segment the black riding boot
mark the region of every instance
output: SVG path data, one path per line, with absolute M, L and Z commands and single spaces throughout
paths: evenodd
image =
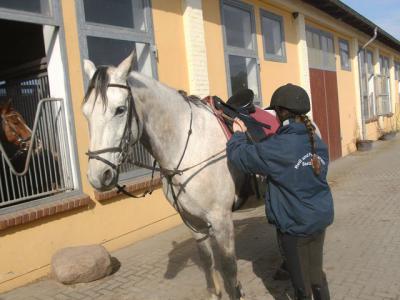
M 295 292 L 295 300 L 312 300 L 312 297 L 311 296 L 307 296 L 303 290 L 301 289 L 296 289 Z
M 328 285 L 329 284 L 325 283 L 322 286 L 318 285 L 312 285 L 312 291 L 314 299 L 315 300 L 330 300 L 330 295 Z

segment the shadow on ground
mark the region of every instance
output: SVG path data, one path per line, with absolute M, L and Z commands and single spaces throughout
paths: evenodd
M 276 242 L 275 230 L 273 226 L 267 224 L 265 217 L 253 217 L 234 221 L 236 237 L 236 252 L 239 261 L 243 260 L 251 262 L 253 272 L 263 283 L 268 292 L 276 299 L 281 300 L 285 300 L 289 299 L 287 293 L 290 288 L 290 283 L 287 281 L 277 281 L 272 278 L 281 261 Z M 189 264 L 195 264 L 201 269 L 201 263 L 197 251 L 196 244 L 194 239 L 188 239 L 180 243 L 172 242 L 173 248 L 168 255 L 169 259 L 168 265 L 164 277 L 168 279 L 172 279 Z M 242 282 L 245 293 L 252 293 L 246 289 L 246 282 Z M 239 262 L 239 272 L 241 267 Z

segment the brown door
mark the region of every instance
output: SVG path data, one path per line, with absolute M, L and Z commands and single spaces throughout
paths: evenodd
M 313 118 L 320 130 L 324 141 L 328 146 L 329 150 L 330 160 L 334 160 L 342 156 L 341 147 L 340 124 L 336 65 L 333 35 L 327 32 L 307 26 L 306 30 L 308 51 L 308 58 L 310 70 L 310 81 L 312 102 L 313 114 Z
M 310 69 L 310 80 L 312 100 L 313 118 L 320 130 L 323 140 L 328 145 L 329 149 L 330 160 L 334 160 L 342 156 L 341 147 L 340 125 L 339 112 L 338 98 L 337 79 L 336 72 L 316 69 Z

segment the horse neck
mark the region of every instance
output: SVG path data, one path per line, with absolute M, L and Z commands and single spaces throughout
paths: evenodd
M 190 128 L 191 108 L 193 116 L 198 115 L 200 110 L 194 103 L 189 103 L 176 91 L 168 87 L 153 79 L 144 77 L 136 72 L 133 76 L 137 80 L 144 82 L 146 88 L 134 87 L 135 92 L 139 94 L 140 101 L 135 101 L 136 108 L 143 127 L 141 142 L 159 163 L 163 168 L 175 168 L 183 154 L 188 137 L 188 133 Z

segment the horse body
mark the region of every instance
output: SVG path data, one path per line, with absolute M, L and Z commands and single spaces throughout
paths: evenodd
M 118 172 L 112 167 L 121 164 L 121 153 L 115 150 L 125 138 L 126 124 L 130 124 L 130 132 L 133 136 L 133 141 L 140 140 L 157 161 L 162 168 L 172 170 L 177 169 L 188 169 L 181 174 L 163 176 L 163 190 L 168 200 L 180 213 L 186 224 L 192 227 L 204 268 L 210 299 L 218 299 L 221 293 L 214 261 L 219 258 L 226 291 L 231 299 L 241 299 L 241 294 L 237 277 L 237 268 L 234 243 L 234 232 L 232 218 L 232 206 L 236 197 L 236 183 L 244 177 L 230 166 L 223 151 L 226 146 L 226 138 L 217 120 L 208 107 L 203 104 L 184 99 L 178 92 L 154 80 L 136 72 L 130 72 L 133 57 L 129 56 L 116 68 L 110 67 L 99 72 L 90 61 L 85 61 L 85 71 L 92 80 L 83 105 L 83 111 L 89 122 L 90 138 L 89 158 L 96 158 L 89 161 L 88 178 L 92 185 L 99 190 L 107 190 L 115 186 L 118 179 Z M 134 110 L 131 123 L 126 108 Z M 214 238 L 217 249 L 213 249 L 210 238 Z M 128 85 L 130 91 L 117 87 Z M 129 101 L 133 101 L 131 108 Z

